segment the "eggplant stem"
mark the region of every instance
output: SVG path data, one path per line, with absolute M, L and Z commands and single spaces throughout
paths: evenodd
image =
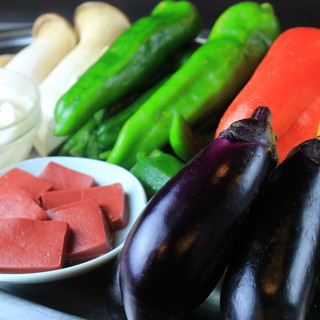
M 260 106 L 256 108 L 252 115 L 252 118 L 255 119 L 260 120 L 264 120 L 269 123 L 271 123 L 271 112 L 269 108 L 265 106 Z

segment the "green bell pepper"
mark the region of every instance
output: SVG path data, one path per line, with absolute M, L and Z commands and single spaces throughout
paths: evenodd
M 114 41 L 109 48 L 78 80 L 58 101 L 54 111 L 55 121 L 54 134 L 58 136 L 70 135 L 83 125 L 95 112 L 103 108 L 108 108 L 133 92 L 142 87 L 152 79 L 161 74 L 162 70 L 174 55 L 189 42 L 196 37 L 202 28 L 202 22 L 199 14 L 194 5 L 187 1 L 161 1 L 153 10 L 150 16 L 142 18 L 137 21 Z
M 175 73 L 123 126 L 116 143 L 107 160 L 112 163 L 129 168 L 136 162 L 136 154 L 142 151 L 147 154 L 155 149 L 159 149 L 168 143 L 171 124 L 175 113 L 180 113 L 190 125 L 194 125 L 214 113 L 221 113 L 221 107 L 225 106 L 225 102 L 236 95 L 249 78 L 279 33 L 278 18 L 274 15 L 271 5 L 267 4 L 260 5 L 254 2 L 243 2 L 232 6 L 219 17 L 213 27 L 208 41 L 195 52 L 184 66 Z

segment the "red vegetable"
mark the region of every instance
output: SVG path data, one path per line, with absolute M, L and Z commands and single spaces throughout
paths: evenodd
M 285 31 L 277 38 L 249 81 L 232 102 L 223 116 L 217 129 L 217 134 L 227 127 L 236 120 L 249 117 L 257 105 L 269 106 L 272 114 L 272 126 L 278 137 L 278 145 L 280 162 L 293 147 L 306 140 L 313 138 L 316 134 L 320 116 L 320 28 L 297 27 Z

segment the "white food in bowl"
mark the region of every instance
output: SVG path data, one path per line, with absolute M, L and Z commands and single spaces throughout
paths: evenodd
M 76 276 L 88 272 L 101 266 L 113 260 L 120 252 L 126 237 L 133 224 L 140 213 L 143 209 L 147 201 L 145 192 L 139 180 L 124 168 L 102 161 L 84 158 L 68 157 L 46 157 L 42 158 L 30 159 L 10 166 L 4 169 L 0 170 L 1 175 L 13 168 L 17 168 L 27 171 L 37 177 L 47 164 L 52 161 L 77 171 L 93 176 L 98 185 L 106 185 L 118 182 L 122 184 L 125 193 L 128 201 L 129 219 L 127 226 L 120 230 L 114 231 L 114 249 L 111 251 L 99 257 L 83 263 L 61 269 L 43 272 L 18 274 L 8 274 L 0 273 L 0 282 L 15 283 L 36 283 L 56 281 Z
M 40 116 L 39 93 L 37 86 L 28 79 L 14 72 L 0 68 L 0 155 L 0 169 L 12 164 L 27 159 L 30 153 L 36 133 L 40 123 Z

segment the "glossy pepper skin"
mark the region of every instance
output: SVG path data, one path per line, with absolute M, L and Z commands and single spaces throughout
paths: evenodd
M 72 156 L 91 157 L 97 159 L 102 159 L 106 153 L 108 153 L 113 146 L 123 125 L 156 90 L 168 79 L 170 74 L 179 68 L 189 59 L 191 55 L 201 44 L 193 41 L 182 49 L 168 65 L 165 70 L 163 77 L 154 84 L 152 82 L 140 93 L 135 93 L 122 101 L 110 107 L 108 113 L 103 109 L 96 112 L 84 125 L 68 138 L 66 142 L 61 146 L 58 155 L 67 156 Z
M 151 15 L 138 20 L 115 40 L 110 47 L 93 66 L 88 69 L 70 89 L 58 101 L 54 112 L 56 124 L 54 134 L 61 136 L 71 134 L 87 121 L 98 109 L 107 108 L 141 86 L 159 73 L 169 59 L 180 49 L 195 37 L 202 29 L 201 19 L 195 7 L 189 1 L 161 1 L 153 10 Z
M 135 164 L 130 170 L 139 180 L 143 186 L 146 192 L 149 199 L 163 187 L 167 181 L 173 177 L 184 165 L 184 163 L 172 155 L 164 152 L 160 150 L 154 150 L 148 155 L 139 155 Z
M 217 20 L 213 27 L 208 41 L 193 54 L 185 65 L 174 74 L 125 124 L 120 133 L 114 148 L 108 158 L 109 162 L 129 168 L 134 164 L 136 154 L 141 151 L 147 154 L 156 148 L 160 149 L 169 142 L 169 131 L 174 114 L 178 112 L 192 126 L 214 113 L 221 114 L 225 105 L 240 89 L 248 79 L 269 48 L 272 42 L 277 36 L 279 32 L 278 20 L 274 14 L 270 5 L 262 5 L 252 2 L 242 2 L 227 9 Z
M 176 156 L 183 161 L 187 162 L 209 143 L 209 140 L 203 139 L 197 136 L 189 125 L 181 115 L 177 113 L 173 118 L 169 134 L 169 139 L 170 145 Z M 210 137 L 210 142 L 212 139 Z
M 306 140 L 313 138 L 316 134 L 318 124 L 320 116 L 320 100 L 319 96 L 320 88 L 319 74 L 320 70 L 320 28 L 302 27 L 296 27 L 287 30 L 280 34 L 250 79 L 227 108 L 221 119 L 217 130 L 217 134 L 237 119 L 248 117 L 253 111 L 257 103 L 261 105 L 267 105 L 271 110 L 273 117 L 273 127 L 278 139 L 278 149 L 280 161 L 284 160 L 288 152 L 295 146 Z
M 120 262 L 120 281 L 123 303 L 128 320 L 165 319 L 179 319 L 201 304 L 214 288 L 226 268 L 233 246 L 235 236 L 246 216 L 248 206 L 277 162 L 275 154 L 275 137 L 270 126 L 270 116 L 269 109 L 260 107 L 251 118 L 237 122 L 211 143 L 171 179 L 165 185 L 149 202 L 129 233 L 124 245 Z
M 235 320 L 299 320 L 306 319 L 306 315 L 314 293 L 317 280 L 320 273 L 320 161 L 320 138 L 306 141 L 293 150 L 279 166 L 272 176 L 252 210 L 252 214 L 260 216 L 259 222 L 245 244 L 236 250 L 242 254 L 236 255 L 229 268 L 224 281 L 221 301 L 222 319 Z
M 102 120 L 104 115 L 104 110 L 100 110 L 93 115 L 91 119 L 76 132 L 65 141 L 58 152 L 58 156 L 76 156 L 81 157 L 86 156 L 86 148 L 89 141 L 92 133 L 97 127 Z

